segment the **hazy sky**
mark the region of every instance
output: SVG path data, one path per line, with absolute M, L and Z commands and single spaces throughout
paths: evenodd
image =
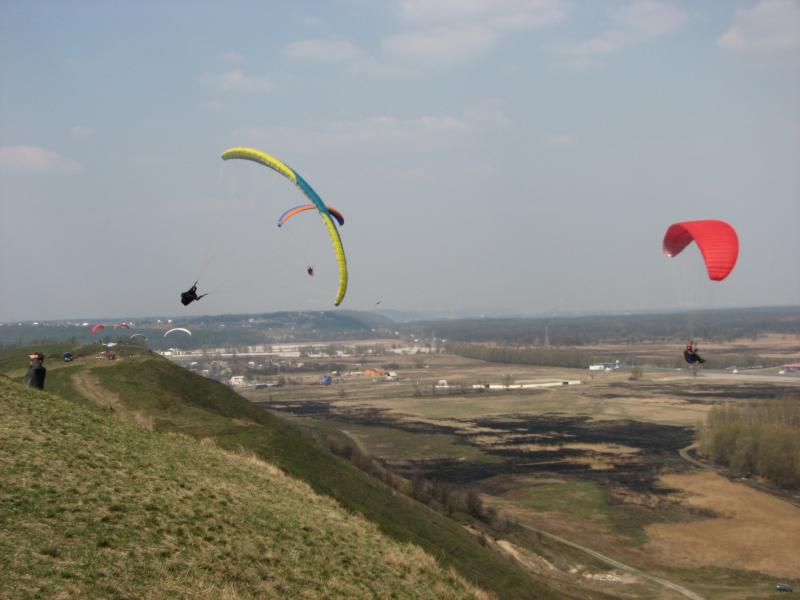
M 386 308 L 451 311 L 482 310 L 515 313 L 800 304 L 800 0 L 689 1 L 429 0 L 310 2 L 52 2 L 4 0 L 0 5 L 0 320 L 330 309 L 336 290 L 336 267 L 325 229 L 315 213 L 303 213 L 279 230 L 274 223 L 283 210 L 306 202 L 291 182 L 256 164 L 219 159 L 224 148 L 245 145 L 271 152 L 296 169 L 347 219 L 341 232 L 351 272 L 344 309 Z M 661 255 L 661 238 L 671 222 L 706 218 L 728 220 L 740 235 L 740 262 L 726 282 L 707 282 L 694 245 L 675 260 Z M 184 310 L 177 295 L 197 278 L 210 296 Z M 307 277 L 306 265 L 315 264 L 317 276 Z

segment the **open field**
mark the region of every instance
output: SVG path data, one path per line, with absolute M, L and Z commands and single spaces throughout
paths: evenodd
M 715 404 L 785 397 L 800 397 L 800 376 L 778 374 L 778 369 L 745 370 L 735 374 L 725 370 L 646 370 L 640 380 L 632 381 L 624 370 L 591 374 L 583 370 L 485 363 L 448 354 L 399 358 L 399 382 L 345 376 L 333 386 L 297 385 L 246 392 L 245 396 L 271 411 L 289 414 L 313 427 L 323 423 L 348 435 L 358 447 L 401 474 L 423 473 L 428 479 L 479 489 L 485 502 L 523 524 L 550 531 L 641 568 L 682 582 L 712 598 L 759 597 L 770 590 L 769 577 L 800 578 L 792 542 L 795 526 L 800 523 L 800 509 L 770 495 L 709 472 L 699 473 L 696 467 L 681 459 L 677 451 L 693 442 L 695 427 Z M 759 354 L 779 356 L 795 363 L 800 355 L 798 337 L 774 336 L 754 341 Z M 471 385 L 576 380 L 581 384 L 529 390 L 473 391 Z M 750 340 L 705 348 L 706 353 L 752 350 Z M 603 589 L 615 594 L 637 587 L 609 579 Z M 447 379 L 447 389 L 433 387 L 440 379 Z M 647 353 L 674 352 L 653 346 Z M 782 533 L 781 522 L 794 524 Z M 610 354 L 625 348 L 608 346 Z M 763 543 L 752 540 L 759 532 Z
M 695 565 L 753 570 L 781 577 L 800 579 L 800 555 L 797 550 L 800 533 L 800 509 L 785 501 L 760 492 L 711 472 L 667 475 L 660 480 L 662 485 L 677 491 L 685 505 L 715 513 L 713 518 L 691 523 L 655 523 L 647 527 L 648 549 L 657 557 L 667 558 L 684 567 Z M 681 548 L 681 552 L 676 554 L 673 548 Z

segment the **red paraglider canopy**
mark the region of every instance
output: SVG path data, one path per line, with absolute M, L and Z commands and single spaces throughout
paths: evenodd
M 674 257 L 693 241 L 696 242 L 703 256 L 710 280 L 720 281 L 726 278 L 733 269 L 737 261 L 739 248 L 738 237 L 734 229 L 727 223 L 717 220 L 702 220 L 676 223 L 670 226 L 665 235 L 663 242 L 663 252 L 670 257 Z
M 102 323 L 98 323 L 91 327 L 91 333 L 95 333 L 99 330 L 105 329 L 105 325 L 101 324 Z

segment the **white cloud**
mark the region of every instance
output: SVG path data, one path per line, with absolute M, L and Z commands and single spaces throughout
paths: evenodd
M 597 66 L 601 64 L 597 59 L 585 60 L 586 58 L 607 55 L 651 39 L 676 32 L 688 21 L 688 13 L 682 8 L 656 0 L 637 0 L 626 5 L 609 11 L 610 27 L 600 34 L 581 41 L 549 45 L 553 53 L 564 56 L 556 65 L 574 68 L 582 66 Z
M 365 76 L 371 76 L 387 78 L 400 78 L 409 77 L 417 74 L 418 70 L 409 65 L 402 65 L 391 61 L 381 60 L 369 57 L 362 56 L 350 62 L 347 67 L 347 72 L 351 75 L 356 77 Z
M 786 49 L 795 49 L 800 47 L 800 3 L 796 0 L 760 0 L 750 8 L 737 9 L 731 25 L 726 32 L 718 38 L 717 43 L 721 49 L 731 51 L 762 51 Z
M 552 133 L 544 136 L 543 140 L 546 145 L 555 146 L 570 146 L 576 144 L 576 139 L 573 135 L 564 133 Z
M 458 117 L 446 116 L 427 116 L 411 119 L 404 119 L 384 116 L 372 117 L 358 121 L 334 123 L 322 138 L 334 143 L 393 142 L 430 139 L 453 134 L 462 134 L 468 130 L 467 124 Z
M 461 140 L 470 135 L 504 129 L 512 123 L 503 111 L 499 101 L 492 100 L 466 109 L 460 115 L 429 115 L 412 118 L 402 118 L 386 116 L 378 116 L 356 121 L 332 123 L 321 136 L 332 143 L 410 142 L 417 144 L 428 144 L 432 142 L 440 142 L 444 143 Z
M 243 137 L 255 143 L 268 139 L 274 144 L 276 140 L 289 144 L 298 138 L 315 140 L 317 146 L 334 146 L 356 144 L 388 143 L 393 144 L 415 141 L 428 144 L 436 140 L 463 134 L 469 130 L 467 124 L 458 117 L 446 116 L 428 116 L 406 119 L 389 116 L 375 116 L 353 121 L 337 121 L 325 123 L 310 123 L 290 131 L 283 128 L 261 127 L 241 129 L 234 132 L 234 137 L 239 138 Z
M 644 39 L 665 35 L 676 31 L 688 21 L 688 13 L 680 7 L 655 0 L 639 0 L 612 12 L 612 19 L 622 31 L 626 31 L 632 36 Z
M 389 36 L 382 41 L 382 49 L 389 54 L 434 62 L 438 64 L 448 63 L 463 59 L 492 45 L 497 37 L 495 32 L 490 28 L 474 26 L 459 28 L 441 28 L 397 34 Z
M 73 160 L 62 156 L 57 153 L 35 146 L 2 146 L 0 150 L 0 170 L 11 172 L 36 173 L 58 173 L 63 174 L 81 171 L 81 165 Z
M 291 60 L 318 62 L 339 62 L 351 60 L 357 56 L 358 52 L 357 48 L 350 42 L 345 40 L 306 39 L 290 43 L 284 49 L 284 55 Z
M 205 75 L 201 78 L 201 82 L 209 88 L 222 93 L 269 93 L 274 87 L 270 79 L 265 76 L 252 76 L 245 74 L 242 69 L 237 68 L 218 74 L 209 74 Z
M 70 128 L 70 132 L 72 136 L 79 138 L 84 138 L 92 136 L 94 133 L 94 129 L 86 126 L 76 125 Z
M 274 144 L 278 140 L 288 143 L 297 139 L 314 139 L 317 144 L 332 146 L 356 144 L 390 144 L 411 143 L 418 145 L 445 144 L 462 141 L 469 136 L 508 128 L 511 123 L 497 100 L 491 100 L 476 106 L 468 108 L 460 115 L 428 115 L 410 118 L 403 118 L 391 116 L 375 116 L 353 121 L 336 121 L 324 123 L 309 123 L 300 128 L 294 128 L 290 131 L 278 128 L 253 128 L 237 130 L 234 135 L 237 139 L 245 138 L 254 144 L 267 140 Z
M 549 26 L 563 20 L 566 16 L 565 2 L 561 0 L 400 0 L 399 11 L 402 18 L 409 21 L 445 24 L 471 22 L 475 24 L 481 23 L 493 29 L 524 29 Z
M 471 56 L 493 46 L 503 33 L 513 30 L 525 30 L 550 26 L 566 18 L 566 6 L 564 0 L 401 0 L 398 4 L 400 18 L 418 28 L 388 36 L 382 40 L 382 49 L 393 56 L 409 58 L 435 64 L 448 64 Z

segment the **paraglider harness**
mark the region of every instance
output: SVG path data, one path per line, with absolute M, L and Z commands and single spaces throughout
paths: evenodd
M 208 294 L 197 295 L 197 280 L 192 287 L 188 290 L 182 293 L 181 294 L 181 303 L 185 306 L 189 305 L 191 302 L 199 300 Z
M 696 351 L 694 345 L 691 341 L 686 347 L 683 354 L 686 362 L 691 365 L 696 364 L 701 364 L 706 362 Z
M 314 267 L 315 266 L 311 265 L 307 267 L 307 271 L 308 275 L 313 277 L 314 275 Z

